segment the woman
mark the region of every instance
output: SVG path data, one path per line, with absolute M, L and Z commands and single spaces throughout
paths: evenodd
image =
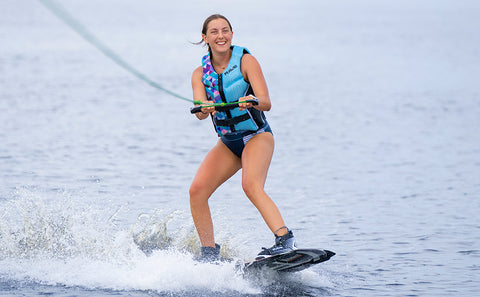
M 258 99 L 258 105 L 254 106 L 250 103 L 240 103 L 238 108 L 228 111 L 220 112 L 211 107 L 205 106 L 196 115 L 201 120 L 211 116 L 220 139 L 205 157 L 196 174 L 189 191 L 192 216 L 202 245 L 202 261 L 215 261 L 219 259 L 220 247 L 214 240 L 213 225 L 208 200 L 215 190 L 238 171 L 242 168 L 242 185 L 244 192 L 260 213 L 268 226 L 275 236 L 275 245 L 270 248 L 264 248 L 259 254 L 258 258 L 290 251 L 296 248 L 293 234 L 286 226 L 277 207 L 263 189 L 274 148 L 274 141 L 272 132 L 262 112 L 270 110 L 271 104 L 266 83 L 259 64 L 255 58 L 244 48 L 232 45 L 233 30 L 230 23 L 224 16 L 216 14 L 205 19 L 202 30 L 202 40 L 208 47 L 209 53 L 203 57 L 201 66 L 194 70 L 192 77 L 193 98 L 208 105 L 212 103 L 242 101 L 249 99 Z

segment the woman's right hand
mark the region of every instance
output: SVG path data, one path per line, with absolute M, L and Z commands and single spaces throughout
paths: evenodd
M 207 115 L 211 113 L 211 114 L 215 114 L 216 112 L 215 107 L 211 106 L 205 106 L 207 107 L 202 107 L 201 112 L 203 114 L 207 114 Z M 208 105 L 210 104 L 206 103 L 204 104 Z

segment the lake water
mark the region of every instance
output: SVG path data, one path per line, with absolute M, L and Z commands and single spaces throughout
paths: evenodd
M 0 27 L 0 296 L 411 296 L 476 296 L 480 290 L 480 90 L 477 83 L 480 75 L 479 1 L 351 1 L 186 1 L 64 0 L 61 4 L 99 39 L 141 72 L 168 89 L 183 96 L 191 97 L 190 74 L 200 64 L 205 48 L 190 44 L 199 40 L 202 22 L 208 15 L 219 12 L 229 17 L 234 29 L 234 43 L 248 48 L 260 61 L 268 84 L 273 106 L 267 116 L 274 131 L 276 147 L 266 187 L 301 246 L 329 249 L 338 253 L 331 260 L 301 272 L 284 276 L 266 274 L 251 278 L 237 274 L 234 262 L 217 265 L 197 263 L 191 259 L 199 245 L 189 213 L 188 188 L 198 166 L 217 138 L 209 121 L 199 121 L 189 113 L 190 104 L 157 90 L 119 67 L 42 6 L 38 0 L 1 0 Z M 216 191 L 210 203 L 214 217 L 216 240 L 224 247 L 223 254 L 238 259 L 252 259 L 262 246 L 272 246 L 273 238 L 260 216 L 242 192 L 238 174 Z M 156 249 L 147 256 L 137 246 Z

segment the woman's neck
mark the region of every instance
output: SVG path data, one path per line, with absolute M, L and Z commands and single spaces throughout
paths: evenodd
M 221 73 L 225 70 L 229 63 L 232 54 L 232 50 L 228 50 L 227 52 L 221 53 L 211 53 L 212 66 L 213 66 L 217 73 Z

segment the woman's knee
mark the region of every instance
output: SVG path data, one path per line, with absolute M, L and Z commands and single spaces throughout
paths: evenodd
M 204 185 L 203 187 L 202 184 L 193 182 L 189 190 L 190 200 L 190 204 L 193 206 L 207 202 L 209 197 L 205 193 Z
M 247 197 L 251 199 L 257 196 L 258 193 L 263 191 L 263 188 L 261 184 L 257 181 L 249 179 L 243 179 L 242 182 L 242 188 Z

